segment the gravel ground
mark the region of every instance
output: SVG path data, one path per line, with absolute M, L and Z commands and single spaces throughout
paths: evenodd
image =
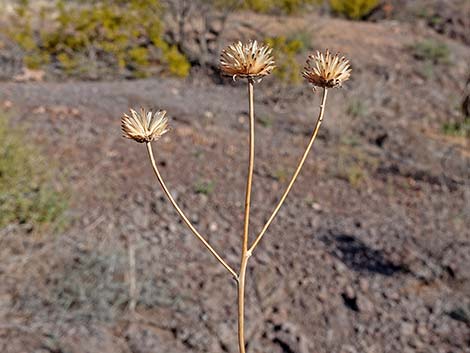
M 456 103 L 461 98 L 468 66 L 469 48 L 418 26 L 393 23 L 353 23 L 335 20 L 332 26 L 320 27 L 317 37 L 346 53 L 353 62 L 354 75 L 349 85 L 330 94 L 324 126 L 298 182 L 254 256 L 248 274 L 247 305 L 247 333 L 249 352 L 294 353 L 470 352 L 470 227 L 469 151 L 466 139 L 442 134 L 442 122 L 459 117 Z M 110 352 L 236 352 L 236 286 L 179 221 L 154 180 L 143 146 L 120 138 L 119 116 L 131 106 L 167 109 L 173 129 L 155 147 L 157 159 L 172 192 L 194 222 L 233 266 L 238 266 L 247 152 L 247 120 L 246 89 L 242 83 L 215 84 L 201 75 L 185 81 L 166 79 L 113 82 L 80 82 L 0 83 L 0 103 L 8 109 L 13 121 L 27 123 L 30 138 L 44 145 L 74 190 L 71 210 L 72 224 L 63 235 L 42 237 L 19 236 L 20 228 L 2 230 L 0 260 L 0 352 Z M 251 230 L 260 229 L 283 190 L 308 139 L 318 108 L 318 95 L 305 87 L 283 88 L 268 79 L 256 86 L 257 120 L 256 160 Z M 420 63 L 407 50 L 409 43 L 425 38 L 445 40 L 451 51 L 453 65 L 434 65 L 434 77 L 422 77 Z M 128 313 L 128 244 L 136 249 L 138 297 L 136 314 Z

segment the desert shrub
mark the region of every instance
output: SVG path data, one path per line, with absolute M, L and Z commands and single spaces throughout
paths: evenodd
M 210 181 L 201 181 L 197 182 L 194 186 L 194 191 L 198 194 L 210 195 L 214 190 L 215 186 L 214 182 L 209 180 Z
M 470 137 L 470 118 L 467 117 L 460 121 L 453 121 L 444 123 L 442 127 L 443 132 L 448 135 L 455 136 L 465 137 L 468 136 Z
M 376 8 L 379 3 L 379 0 L 329 0 L 331 8 L 334 12 L 350 19 L 357 20 L 363 19 L 365 17 L 370 14 L 373 9 Z
M 168 68 L 169 73 L 175 76 L 180 77 L 186 77 L 189 73 L 191 66 L 188 60 L 183 54 L 179 52 L 178 48 L 174 45 L 171 46 L 164 43 L 163 50 L 163 56 Z
M 80 74 L 94 77 L 103 72 L 117 72 L 136 77 L 145 76 L 150 65 L 164 68 L 166 72 L 180 76 L 186 76 L 189 70 L 189 63 L 184 56 L 179 53 L 177 48 L 171 46 L 163 40 L 162 8 L 158 0 L 105 0 L 97 2 L 88 0 L 74 1 L 57 0 L 48 5 L 49 7 L 40 11 L 40 23 L 47 23 L 46 27 L 33 22 L 33 10 L 27 0 L 21 0 L 16 12 L 18 24 L 12 36 L 26 53 L 25 64 L 31 68 L 37 68 L 48 63 L 52 63 L 68 75 Z
M 38 39 L 33 28 L 33 14 L 30 10 L 29 4 L 29 0 L 19 0 L 18 5 L 15 9 L 16 17 L 21 20 L 9 34 L 16 43 L 25 50 L 26 54 L 24 58 L 24 62 L 27 67 L 31 69 L 37 69 L 44 65 L 49 63 L 49 56 L 41 51 L 38 45 Z
M 348 107 L 347 105 L 346 113 L 350 116 L 355 118 L 358 117 L 363 117 L 367 115 L 367 107 L 363 100 L 359 99 L 354 99 L 350 101 Z
M 64 225 L 64 212 L 67 206 L 67 197 L 55 188 L 52 182 L 54 175 L 53 167 L 41 156 L 36 146 L 26 142 L 25 133 L 22 128 L 11 127 L 6 118 L 0 114 L 0 228 L 10 224 L 26 224 L 32 227 L 40 228 L 45 227 L 54 228 Z
M 276 62 L 276 70 L 273 71 L 274 75 L 282 81 L 291 84 L 297 84 L 302 81 L 299 72 L 301 71 L 302 67 L 297 60 L 297 55 L 302 53 L 309 48 L 310 45 L 308 41 L 309 37 L 303 34 L 295 34 L 289 37 L 282 36 L 274 37 L 266 39 L 266 43 L 273 48 Z
M 441 42 L 429 39 L 414 43 L 411 47 L 412 54 L 416 59 L 430 62 L 434 64 L 450 64 L 450 51 L 447 45 Z
M 409 50 L 410 50 L 414 58 L 422 62 L 417 68 L 417 71 L 423 78 L 428 79 L 434 79 L 436 75 L 435 73 L 436 65 L 447 65 L 451 63 L 450 56 L 450 51 L 447 45 L 441 42 L 429 39 L 417 42 L 409 46 Z
M 280 12 L 282 13 L 291 14 L 299 11 L 305 7 L 306 5 L 319 4 L 323 1 L 320 0 L 248 0 L 244 2 L 244 8 L 252 10 L 257 12 L 264 13 Z
M 337 158 L 333 167 L 333 175 L 340 179 L 348 182 L 351 186 L 356 187 L 360 186 L 363 182 L 369 178 L 371 174 L 377 170 L 379 163 L 375 156 L 372 156 L 364 151 L 359 147 L 355 137 L 353 135 L 342 141 L 337 150 Z

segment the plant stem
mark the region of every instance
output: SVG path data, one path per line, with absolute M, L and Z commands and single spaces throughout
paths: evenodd
M 249 161 L 247 181 L 246 188 L 245 206 L 244 229 L 243 237 L 242 260 L 245 256 L 248 248 L 249 222 L 250 214 L 251 197 L 252 185 L 254 166 L 254 141 L 255 137 L 254 124 L 255 126 L 254 117 L 254 93 L 253 80 L 249 78 L 248 81 L 249 110 L 249 123 L 250 127 L 249 144 Z
M 251 198 L 252 184 L 254 165 L 254 130 L 255 126 L 254 117 L 254 93 L 253 80 L 249 77 L 248 82 L 249 112 L 249 123 L 250 127 L 249 144 L 249 160 L 247 182 L 246 186 L 245 209 L 243 241 L 242 249 L 240 271 L 238 281 L 238 333 L 239 349 L 240 353 L 245 353 L 244 324 L 245 304 L 244 306 L 245 292 L 245 287 L 246 271 L 249 257 L 251 256 L 251 252 L 248 251 L 249 223 Z
M 157 167 L 150 142 L 147 142 L 146 145 L 149 157 L 155 174 L 165 194 L 177 212 L 184 222 L 192 232 L 204 245 L 211 253 L 232 275 L 238 281 L 238 275 L 222 258 L 205 239 L 195 228 L 177 204 L 163 180 L 163 179 Z
M 322 101 L 320 106 L 320 110 L 315 127 L 309 142 L 305 151 L 285 191 L 270 217 L 252 245 L 249 250 L 250 253 L 254 251 L 254 250 L 261 240 L 265 233 L 268 228 L 276 216 L 288 195 L 296 180 L 302 168 L 311 149 L 316 138 L 322 122 L 324 114 L 327 96 L 327 88 L 323 88 L 323 92 Z
M 242 259 L 238 281 L 238 331 L 239 353 L 245 353 L 244 323 L 245 309 L 245 291 L 246 275 L 246 271 L 250 254 L 246 253 Z

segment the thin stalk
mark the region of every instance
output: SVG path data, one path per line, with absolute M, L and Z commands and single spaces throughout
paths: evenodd
M 254 117 L 254 93 L 253 80 L 249 78 L 248 81 L 249 110 L 249 122 L 250 126 L 249 145 L 249 161 L 247 181 L 246 187 L 245 204 L 244 228 L 243 239 L 243 243 L 242 260 L 245 256 L 248 248 L 249 222 L 250 214 L 251 196 L 254 165 L 254 141 L 255 137 L 254 124 L 255 126 Z
M 163 179 L 156 164 L 152 149 L 151 143 L 147 141 L 146 145 L 149 157 L 155 174 L 165 194 L 177 212 L 184 222 L 192 232 L 204 245 L 210 252 L 222 265 L 225 269 L 229 271 L 236 280 L 238 280 L 238 275 L 222 258 L 205 239 L 195 228 L 177 204 L 163 180 Z
M 251 254 L 248 250 L 249 225 L 251 198 L 252 185 L 254 165 L 254 140 L 255 136 L 254 131 L 254 93 L 253 80 L 249 77 L 248 82 L 249 112 L 249 122 L 250 126 L 249 145 L 249 160 L 247 182 L 246 186 L 245 209 L 244 226 L 243 241 L 241 259 L 240 272 L 238 280 L 238 333 L 239 349 L 240 353 L 245 353 L 244 324 L 245 307 L 244 303 L 245 295 L 245 283 L 248 260 Z
M 324 88 L 323 91 L 322 102 L 321 100 L 320 110 L 315 127 L 309 142 L 305 151 L 285 191 L 271 215 L 259 234 L 253 244 L 248 251 L 252 253 L 263 237 L 268 228 L 278 213 L 280 209 L 288 195 L 296 180 L 302 168 L 311 149 L 316 138 L 322 122 L 324 114 L 327 96 L 327 88 Z
M 251 255 L 247 253 L 243 258 L 241 263 L 240 272 L 238 280 L 238 331 L 239 353 L 245 353 L 245 348 L 244 327 L 245 305 L 245 293 L 246 273 L 248 262 L 249 256 Z

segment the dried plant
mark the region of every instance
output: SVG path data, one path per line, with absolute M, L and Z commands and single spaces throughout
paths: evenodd
M 220 63 L 221 70 L 226 74 L 234 78 L 239 77 L 252 79 L 255 78 L 260 78 L 270 74 L 275 67 L 275 63 L 273 58 L 271 55 L 272 49 L 266 46 L 259 46 L 257 41 L 250 41 L 247 45 L 240 42 L 229 46 L 222 51 Z
M 122 118 L 122 127 L 124 136 L 139 142 L 145 142 L 152 167 L 157 178 L 164 192 L 182 219 L 192 232 L 231 275 L 237 283 L 238 289 L 238 340 L 240 353 L 245 353 L 244 322 L 246 273 L 249 259 L 260 242 L 279 211 L 293 186 L 303 166 L 312 147 L 322 123 L 326 105 L 327 94 L 329 88 L 339 87 L 350 78 L 351 69 L 347 59 L 338 55 L 333 55 L 328 51 L 309 56 L 303 76 L 315 87 L 320 87 L 323 91 L 319 113 L 309 142 L 284 192 L 268 220 L 251 245 L 249 243 L 249 229 L 251 198 L 254 163 L 254 147 L 255 131 L 254 108 L 254 83 L 259 82 L 262 77 L 270 74 L 276 66 L 269 47 L 259 45 L 255 40 L 245 44 L 238 42 L 228 47 L 222 51 L 220 63 L 222 72 L 234 78 L 238 77 L 247 79 L 249 112 L 249 158 L 245 196 L 244 225 L 243 229 L 241 255 L 239 271 L 235 271 L 218 253 L 195 228 L 173 198 L 162 177 L 156 163 L 152 149 L 151 142 L 157 139 L 168 130 L 164 111 L 153 114 L 144 110 L 138 113 L 132 109 L 130 116 L 126 114 Z
M 303 75 L 310 83 L 317 87 L 332 88 L 341 86 L 343 82 L 349 79 L 351 70 L 349 65 L 349 61 L 344 57 L 340 57 L 339 55 L 332 55 L 327 49 L 326 54 L 318 52 L 314 55 L 309 56 Z
M 126 114 L 121 118 L 122 126 L 123 136 L 127 138 L 132 139 L 140 143 L 153 141 L 158 139 L 168 131 L 168 119 L 165 117 L 166 113 L 165 111 L 159 111 L 154 114 L 151 111 L 147 112 L 142 108 L 140 113 L 132 109 L 130 111 L 131 115 L 130 116 Z

